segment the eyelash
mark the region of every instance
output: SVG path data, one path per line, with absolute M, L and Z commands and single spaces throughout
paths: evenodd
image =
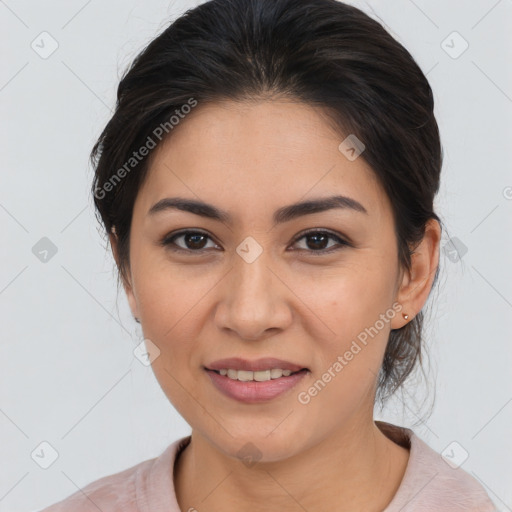
M 348 242 L 344 240 L 337 235 L 329 231 L 315 229 L 302 233 L 295 238 L 292 244 L 294 244 L 310 235 L 326 235 L 330 238 L 338 242 L 338 247 L 332 247 L 328 249 L 311 250 L 307 249 L 300 249 L 297 251 L 310 253 L 315 256 L 327 255 L 339 250 L 346 246 L 351 246 Z M 196 253 L 201 254 L 209 249 L 198 249 L 200 250 L 185 249 L 176 245 L 173 240 L 188 234 L 196 234 L 203 235 L 213 240 L 207 233 L 197 230 L 185 230 L 165 236 L 159 244 L 175 252 L 188 253 Z

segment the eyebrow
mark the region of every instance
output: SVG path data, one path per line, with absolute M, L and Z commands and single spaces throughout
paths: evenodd
M 334 196 L 310 200 L 296 203 L 282 207 L 275 211 L 273 218 L 275 224 L 285 223 L 301 216 L 327 211 L 333 209 L 345 209 L 350 210 L 368 215 L 366 208 L 359 202 L 347 196 L 336 195 Z M 171 210 L 179 210 L 189 212 L 207 218 L 219 221 L 225 223 L 232 223 L 232 218 L 229 213 L 212 205 L 198 200 L 176 197 L 168 197 L 160 200 L 149 209 L 148 215 L 152 216 L 160 212 Z

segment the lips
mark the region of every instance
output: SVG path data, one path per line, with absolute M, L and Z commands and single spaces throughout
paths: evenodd
M 267 357 L 254 360 L 247 360 L 240 358 L 228 358 L 215 361 L 204 366 L 206 369 L 218 371 L 222 369 L 231 369 L 251 371 L 261 371 L 271 369 L 278 369 L 289 370 L 292 372 L 296 372 L 307 368 L 304 366 L 280 359 Z
M 216 389 L 225 396 L 236 401 L 247 404 L 263 403 L 275 399 L 288 393 L 304 379 L 308 373 L 307 368 L 301 371 L 291 372 L 291 370 L 280 369 L 281 375 L 275 378 L 268 379 L 268 375 L 263 379 L 252 379 L 253 370 L 228 370 L 228 373 L 234 371 L 238 378 L 234 379 L 228 375 L 223 375 L 224 372 L 205 368 L 205 372 Z M 287 365 L 296 368 L 299 366 L 281 360 L 271 359 L 270 363 L 285 366 Z M 228 361 L 228 365 L 233 363 L 233 359 L 214 362 L 217 365 L 225 365 Z M 251 379 L 240 378 L 240 373 L 246 373 L 250 374 Z M 250 362 L 254 365 L 261 366 L 262 360 Z M 265 373 L 267 372 L 255 370 L 254 377 L 258 373 Z M 268 364 L 269 359 L 266 359 L 264 364 Z M 285 371 L 290 375 L 284 376 Z M 237 360 L 237 365 L 241 360 Z

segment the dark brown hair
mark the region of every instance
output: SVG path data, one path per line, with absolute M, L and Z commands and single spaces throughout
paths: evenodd
M 400 268 L 409 269 L 414 248 L 424 237 L 426 221 L 433 218 L 443 225 L 433 209 L 434 197 L 439 188 L 442 163 L 442 150 L 438 128 L 433 112 L 434 104 L 432 91 L 425 76 L 409 52 L 378 23 L 359 9 L 335 0 L 211 0 L 187 12 L 172 23 L 137 56 L 118 84 L 116 110 L 90 153 L 95 174 L 92 190 L 96 207 L 107 234 L 115 227 L 118 243 L 118 270 L 124 281 L 129 264 L 129 237 L 134 201 L 148 171 L 151 153 L 140 149 L 154 147 L 171 135 L 178 118 L 195 104 L 227 100 L 244 101 L 272 96 L 282 96 L 326 110 L 343 137 L 354 133 L 366 146 L 361 156 L 369 164 L 388 195 L 393 209 Z M 378 381 L 378 396 L 383 402 L 401 386 L 421 358 L 423 315 L 422 310 L 402 328 L 391 331 Z

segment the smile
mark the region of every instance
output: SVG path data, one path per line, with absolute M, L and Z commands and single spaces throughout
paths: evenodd
M 289 370 L 285 370 L 277 368 L 258 371 L 254 371 L 230 369 L 221 369 L 216 372 L 223 376 L 226 376 L 231 379 L 245 382 L 252 381 L 262 382 L 280 378 L 284 376 L 287 377 L 296 372 L 292 372 Z
M 237 370 L 231 369 L 212 370 L 204 368 L 210 378 L 215 388 L 224 395 L 235 400 L 246 403 L 256 403 L 268 401 L 276 398 L 295 387 L 309 372 L 306 368 L 293 372 L 289 370 L 273 369 L 258 371 Z

